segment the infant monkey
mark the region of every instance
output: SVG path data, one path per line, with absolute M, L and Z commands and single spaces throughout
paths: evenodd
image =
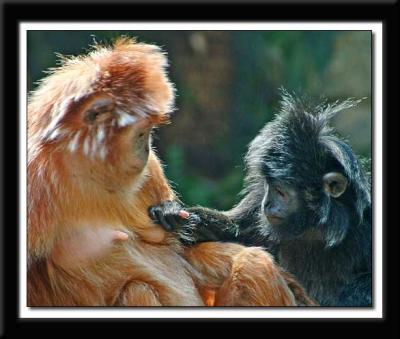
M 186 249 L 174 234 L 167 232 L 153 222 L 148 214 L 149 207 L 167 200 L 174 200 L 175 196 L 164 175 L 159 161 L 151 147 L 151 132 L 154 127 L 167 123 L 173 107 L 173 88 L 164 71 L 168 61 L 157 46 L 138 43 L 130 39 L 119 39 L 111 47 L 97 46 L 88 55 L 64 60 L 63 64 L 44 79 L 30 98 L 28 112 L 28 306 L 203 306 L 206 291 L 215 290 L 215 306 L 272 306 L 297 305 L 295 288 L 292 292 L 290 277 L 275 265 L 271 257 L 260 248 L 247 248 L 238 244 L 218 243 L 204 243 Z

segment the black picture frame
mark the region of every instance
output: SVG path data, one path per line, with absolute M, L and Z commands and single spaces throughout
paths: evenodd
M 2 181 L 1 204 L 3 220 L 1 233 L 2 247 L 2 295 L 1 318 L 4 319 L 2 334 L 16 334 L 23 330 L 44 336 L 43 330 L 52 335 L 62 328 L 62 334 L 74 335 L 82 329 L 96 330 L 106 335 L 115 335 L 114 325 L 125 331 L 125 335 L 134 335 L 140 325 L 143 329 L 152 328 L 153 322 L 160 326 L 170 326 L 182 322 L 180 331 L 186 335 L 192 335 L 191 330 L 186 330 L 187 325 L 198 324 L 206 329 L 205 325 L 223 325 L 234 328 L 251 323 L 252 329 L 261 328 L 265 331 L 301 333 L 318 336 L 328 332 L 333 335 L 342 336 L 351 331 L 358 335 L 382 336 L 382 331 L 386 331 L 390 337 L 400 333 L 396 323 L 398 314 L 398 248 L 397 241 L 398 230 L 396 222 L 389 226 L 389 211 L 397 199 L 392 195 L 388 196 L 388 181 L 396 166 L 388 164 L 391 157 L 390 148 L 394 143 L 394 129 L 396 124 L 390 121 L 398 111 L 396 94 L 398 90 L 398 4 L 392 1 L 362 3 L 354 1 L 345 4 L 340 1 L 320 4 L 298 1 L 262 4 L 257 1 L 245 4 L 225 4 L 221 3 L 193 4 L 167 4 L 150 1 L 146 3 L 122 3 L 118 4 L 86 2 L 70 4 L 30 3 L 15 3 L 7 2 L 2 5 L 2 45 L 3 69 L 2 90 L 1 139 Z M 18 130 L 19 123 L 18 110 L 18 50 L 19 46 L 18 25 L 21 21 L 112 21 L 122 21 L 281 21 L 381 21 L 384 25 L 383 77 L 384 107 L 384 139 L 383 143 L 384 157 L 384 250 L 384 319 L 248 319 L 244 320 L 232 319 L 192 319 L 183 321 L 182 319 L 59 319 L 55 320 L 45 319 L 20 319 L 18 315 L 18 235 L 19 213 L 18 208 L 19 174 L 18 151 L 19 147 Z M 249 334 L 243 331 L 243 335 Z

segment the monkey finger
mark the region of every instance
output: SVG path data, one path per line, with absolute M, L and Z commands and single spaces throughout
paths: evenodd
M 166 221 L 170 226 L 172 230 L 173 230 L 180 227 L 183 223 L 183 220 L 176 214 L 169 214 L 164 216 Z
M 158 207 L 150 207 L 148 212 L 150 217 L 154 222 L 159 223 L 159 221 L 156 214 L 156 211 Z
M 157 209 L 155 209 L 154 212 L 156 219 L 161 226 L 166 230 L 168 231 L 172 231 L 173 228 L 166 219 L 164 215 L 161 210 Z
M 186 211 L 184 210 L 180 210 L 178 214 L 181 218 L 186 220 L 187 219 L 188 219 L 190 214 Z
M 190 213 L 189 218 L 188 216 L 189 223 L 193 225 L 197 225 L 201 223 L 201 217 L 194 213 Z

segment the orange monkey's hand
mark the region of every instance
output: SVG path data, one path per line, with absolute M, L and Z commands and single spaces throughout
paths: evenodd
M 116 244 L 128 240 L 129 236 L 128 234 L 122 231 L 104 227 L 100 228 L 94 229 L 87 228 L 76 232 L 70 235 L 69 237 L 62 240 L 57 243 L 52 253 L 52 259 L 55 264 L 65 269 L 89 266 L 99 259 L 109 254 Z

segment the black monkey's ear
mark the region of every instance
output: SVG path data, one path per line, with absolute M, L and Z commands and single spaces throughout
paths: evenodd
M 323 187 L 326 193 L 331 196 L 331 197 L 336 198 L 340 197 L 346 190 L 348 182 L 345 176 L 342 174 L 338 172 L 332 172 L 325 174 L 323 177 Z

